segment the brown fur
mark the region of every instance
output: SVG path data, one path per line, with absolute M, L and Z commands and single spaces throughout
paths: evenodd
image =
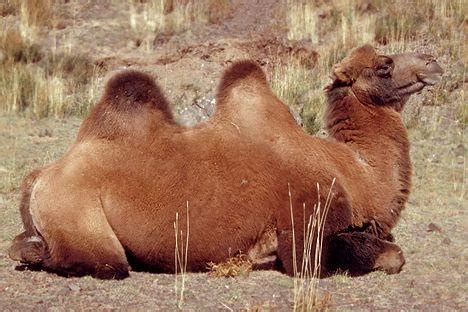
M 77 141 L 63 157 L 34 176 L 33 183 L 23 191 L 29 200 L 29 216 L 47 251 L 36 263 L 48 270 L 67 275 L 91 274 L 101 278 L 121 278 L 128 275 L 128 262 L 156 272 L 174 272 L 174 216 L 179 213 L 179 229 L 185 232 L 188 217 L 190 222 L 187 270 L 193 271 L 205 270 L 207 262 L 222 262 L 238 252 L 249 255 L 261 265 L 276 262 L 289 274 L 293 274 L 290 202 L 293 208 L 299 263 L 301 259 L 303 224 L 319 202 L 323 207 L 334 177 L 336 182 L 332 190 L 332 203 L 326 220 L 322 273 L 327 274 L 339 269 L 362 272 L 380 269 L 394 273 L 401 268 L 402 263 L 395 260 L 401 252 L 398 246 L 384 240 L 395 223 L 406 199 L 409 174 L 406 133 L 395 109 L 386 106 L 362 105 L 351 97 L 349 83 L 334 83 L 335 87 L 330 88 L 330 130 L 334 138 L 323 140 L 306 135 L 295 123 L 286 106 L 273 95 L 261 70 L 254 63 L 242 62 L 233 65 L 222 79 L 218 95 L 218 109 L 212 120 L 189 129 L 179 126 L 172 121 L 166 101 L 157 87 L 147 76 L 133 72 L 121 73 L 109 82 L 103 97 L 82 125 Z M 24 263 L 32 262 L 22 255 L 32 248 L 27 236 L 21 234 L 13 243 L 11 251 L 26 250 L 18 256 Z M 335 246 L 347 246 L 349 258 L 344 264 L 332 256 L 338 254 Z M 365 231 L 368 224 L 375 224 L 376 233 L 370 234 Z M 347 124 L 371 127 L 355 132 Z M 185 212 L 186 200 L 189 204 L 189 216 Z M 362 241 L 371 242 L 364 249 Z M 361 116 L 369 124 L 361 124 Z

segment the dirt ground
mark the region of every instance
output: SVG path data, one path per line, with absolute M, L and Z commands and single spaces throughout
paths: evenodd
M 121 281 L 103 281 L 91 278 L 63 278 L 49 273 L 15 270 L 17 264 L 8 258 L 7 249 L 14 236 L 22 231 L 18 205 L 20 180 L 30 170 L 57 159 L 74 140 L 82 119 L 75 117 L 60 119 L 35 119 L 12 116 L 0 116 L 0 310 L 11 311 L 36 310 L 165 310 L 265 310 L 284 311 L 293 308 L 293 279 L 277 272 L 259 271 L 235 278 L 214 278 L 205 273 L 187 274 L 184 301 L 178 303 L 174 275 L 131 272 L 131 277 Z M 330 294 L 330 310 L 468 310 L 468 254 L 466 246 L 468 239 L 468 227 L 466 193 L 466 128 L 458 124 L 448 101 L 446 105 L 425 107 L 421 116 L 422 124 L 410 130 L 414 171 L 412 193 L 408 204 L 394 233 L 396 241 L 405 253 L 406 263 L 401 274 L 387 275 L 379 272 L 352 278 L 341 274 L 319 281 L 320 295 Z M 177 104 L 173 108 L 182 124 L 193 124 L 208 118 L 215 108 L 213 96 L 217 80 L 224 66 L 235 59 L 251 57 L 268 66 L 281 53 L 280 49 L 290 50 L 300 44 L 279 39 L 285 32 L 281 7 L 273 0 L 258 1 L 232 0 L 238 9 L 222 26 L 197 25 L 193 30 L 176 36 L 151 38 L 149 51 L 144 44 L 135 47 L 135 36 L 127 32 L 128 18 L 121 6 L 103 6 L 94 1 L 87 1 L 87 6 L 75 14 L 74 20 L 56 33 L 56 37 L 85 54 L 93 55 L 94 59 L 109 71 L 125 67 L 142 68 L 155 74 L 172 102 Z M 46 36 L 42 44 L 47 45 L 51 38 Z M 271 52 L 268 46 L 275 46 L 276 50 Z

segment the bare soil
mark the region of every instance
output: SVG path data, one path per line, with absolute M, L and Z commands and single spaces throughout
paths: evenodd
M 26 310 L 175 310 L 179 308 L 191 310 L 290 310 L 293 306 L 293 279 L 277 272 L 259 271 L 235 278 L 214 278 L 205 273 L 187 274 L 184 301 L 178 303 L 174 275 L 168 275 L 132 272 L 131 277 L 121 281 L 103 281 L 90 278 L 63 278 L 49 273 L 15 270 L 17 264 L 9 259 L 6 251 L 13 237 L 22 230 L 18 207 L 20 181 L 26 172 L 60 157 L 75 138 L 81 119 L 77 118 L 35 120 L 21 117 L 0 117 L 0 309 L 8 311 Z M 466 130 L 455 122 L 449 99 L 447 105 L 426 107 L 422 115 L 428 125 L 410 129 L 414 167 L 413 190 L 407 207 L 398 226 L 394 232 L 397 243 L 402 247 L 407 261 L 402 272 L 396 275 L 387 275 L 377 272 L 365 276 L 352 278 L 345 275 L 339 275 L 319 281 L 320 294 L 331 294 L 330 310 L 468 310 L 468 278 L 466 271 L 468 260 L 466 245 L 468 240 L 467 203 L 465 197 L 465 182 Z M 214 109 L 213 95 L 217 80 L 224 66 L 234 60 L 248 57 L 257 59 L 266 66 L 278 60 L 278 55 L 287 54 L 304 43 L 291 42 L 285 39 L 285 24 L 282 6 L 273 0 L 258 1 L 232 0 L 236 8 L 226 21 L 217 24 L 196 25 L 189 31 L 178 35 L 138 38 L 130 31 L 125 5 L 116 2 L 87 1 L 73 17 L 64 21 L 63 28 L 45 36 L 41 45 L 50 48 L 53 35 L 59 41 L 57 49 L 65 49 L 61 42 L 66 42 L 81 53 L 92 56 L 96 63 L 108 72 L 125 67 L 139 68 L 154 73 L 171 101 L 179 119 L 186 124 L 194 124 L 209 117 Z M 148 40 L 150 47 L 135 44 L 139 40 Z M 311 58 L 317 56 L 306 48 Z

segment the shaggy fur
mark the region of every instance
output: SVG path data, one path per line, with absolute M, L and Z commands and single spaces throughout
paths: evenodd
M 187 270 L 192 271 L 205 270 L 208 262 L 222 262 L 240 251 L 259 267 L 277 267 L 293 275 L 291 206 L 294 220 L 299 264 L 302 252 L 304 224 L 319 203 L 323 208 L 334 178 L 336 182 L 331 191 L 332 201 L 325 225 L 321 273 L 327 274 L 340 269 L 359 274 L 379 269 L 396 274 L 404 263 L 399 246 L 381 239 L 387 238 L 406 200 L 409 184 L 409 163 L 406 134 L 395 108 L 401 102 L 363 103 L 354 94 L 366 95 L 353 87 L 358 83 L 368 81 L 369 99 L 381 81 L 362 76 L 363 68 L 340 74 L 328 92 L 330 98 L 328 120 L 333 138 L 323 140 L 306 135 L 295 123 L 286 106 L 273 95 L 261 69 L 251 62 L 242 62 L 233 65 L 224 75 L 218 94 L 218 110 L 211 120 L 191 128 L 184 128 L 173 123 L 166 101 L 152 79 L 141 73 L 123 72 L 111 79 L 101 100 L 83 123 L 76 142 L 62 158 L 28 177 L 24 183 L 21 210 L 26 232 L 15 238 L 10 253 L 11 258 L 68 276 L 88 274 L 101 278 L 122 278 L 128 276 L 129 264 L 157 272 L 174 272 L 175 235 L 185 240 L 188 219 L 190 223 Z M 340 65 L 343 71 L 348 64 L 372 64 L 378 56 L 357 50 Z M 179 233 L 173 233 L 176 212 L 179 216 Z M 340 256 L 340 250 L 346 250 L 347 259 Z M 406 75 L 414 79 L 415 70 Z
M 107 83 L 104 93 L 98 105 L 93 108 L 88 117 L 84 121 L 80 129 L 78 136 L 77 141 L 81 141 L 88 137 L 107 139 L 114 139 L 118 137 L 129 137 L 138 136 L 143 139 L 145 136 L 150 135 L 159 128 L 161 124 L 173 123 L 172 115 L 168 103 L 160 89 L 155 83 L 152 77 L 144 73 L 136 71 L 131 70 L 115 74 Z

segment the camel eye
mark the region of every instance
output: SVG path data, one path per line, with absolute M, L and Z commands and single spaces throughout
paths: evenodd
M 378 76 L 383 78 L 387 78 L 391 76 L 392 67 L 386 64 L 378 66 L 376 71 Z

